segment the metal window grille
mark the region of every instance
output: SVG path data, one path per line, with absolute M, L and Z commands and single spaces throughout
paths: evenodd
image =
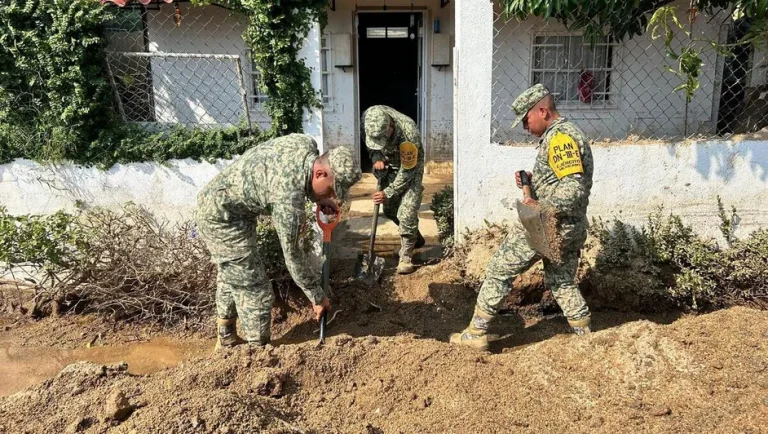
M 251 108 L 254 110 L 263 110 L 263 103 L 269 99 L 268 95 L 262 92 L 261 87 L 261 77 L 252 55 L 251 56 L 250 68 L 251 88 L 250 86 L 251 91 L 249 94 L 249 100 L 251 103 Z
M 531 144 L 537 139 L 520 127 L 510 128 L 516 116 L 510 105 L 518 95 L 535 83 L 542 83 L 554 93 L 559 112 L 582 128 L 589 137 L 597 141 L 625 141 L 629 143 L 645 143 L 651 141 L 673 141 L 691 138 L 728 137 L 732 134 L 759 132 L 768 126 L 768 49 L 749 46 L 734 47 L 730 56 L 719 55 L 701 43 L 703 70 L 698 78 L 700 86 L 691 101 L 687 102 L 684 92 L 674 90 L 684 79 L 666 70 L 665 64 L 678 67 L 665 53 L 663 39 L 652 40 L 650 34 L 636 35 L 623 41 L 599 40 L 593 45 L 580 34 L 570 31 L 557 21 L 532 18 L 521 21 L 506 18 L 497 6 L 494 14 L 491 139 L 500 144 Z M 729 11 L 720 11 L 714 16 L 701 13 L 692 25 L 692 37 L 731 44 L 744 35 L 749 23 L 728 16 Z M 687 8 L 680 7 L 678 17 L 684 24 L 688 22 Z M 680 46 L 688 41 L 683 33 L 679 31 L 674 42 Z
M 321 86 L 322 100 L 323 104 L 329 104 L 332 98 L 331 76 L 332 50 L 329 42 L 331 37 L 331 34 L 323 34 L 321 38 L 321 50 L 320 54 L 321 58 Z
M 613 90 L 611 75 L 613 71 L 613 54 L 614 44 L 606 38 L 601 38 L 594 46 L 584 40 L 581 35 L 538 35 L 533 38 L 532 51 L 533 55 L 531 71 L 532 72 L 531 83 L 542 83 L 552 92 L 558 102 L 579 102 L 593 106 L 609 104 Z M 592 82 L 591 92 L 583 92 L 584 85 Z

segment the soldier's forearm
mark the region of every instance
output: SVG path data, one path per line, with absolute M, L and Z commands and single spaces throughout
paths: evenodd
M 385 195 L 389 198 L 402 195 L 411 183 L 414 177 L 414 172 L 406 172 L 400 171 L 393 182 L 386 188 L 384 190 Z
M 319 304 L 322 299 L 326 296 L 321 286 L 318 284 L 313 287 L 303 288 L 302 287 L 302 291 L 308 299 L 312 304 Z

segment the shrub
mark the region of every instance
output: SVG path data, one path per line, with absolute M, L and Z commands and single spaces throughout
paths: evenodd
M 433 196 L 430 208 L 433 212 L 438 229 L 438 237 L 441 244 L 445 247 L 449 247 L 453 245 L 454 239 L 454 220 L 453 197 L 453 186 L 446 186 Z
M 107 315 L 114 319 L 149 321 L 170 325 L 182 321 L 195 325 L 213 313 L 216 272 L 209 255 L 192 222 L 171 225 L 138 206 L 129 204 L 117 211 L 102 209 L 85 210 L 73 215 L 60 212 L 50 216 L 13 216 L 0 209 L 0 270 L 33 291 L 32 304 L 24 308 L 32 315 L 39 316 L 62 312 L 94 313 Z M 274 288 L 282 298 L 287 298 L 293 283 L 285 266 L 277 235 L 270 218 L 260 218 L 257 227 L 258 249 Z M 301 240 L 305 249 L 313 248 L 313 232 L 307 231 Z M 19 305 L 23 301 L 18 298 L 11 303 Z
M 743 240 L 736 240 L 733 234 L 737 215 L 733 209 L 729 217 L 718 199 L 722 232 L 729 247 L 721 248 L 712 240 L 705 240 L 696 234 L 691 226 L 684 223 L 680 217 L 673 214 L 665 215 L 661 209 L 649 216 L 647 224 L 638 230 L 615 219 L 610 226 L 599 220 L 593 222 L 591 233 L 599 244 L 593 269 L 589 270 L 589 285 L 604 295 L 613 291 L 612 296 L 624 299 L 631 297 L 645 297 L 647 306 L 658 302 L 659 307 L 673 305 L 686 310 L 699 311 L 739 304 L 768 307 L 768 231 L 762 230 L 756 231 Z

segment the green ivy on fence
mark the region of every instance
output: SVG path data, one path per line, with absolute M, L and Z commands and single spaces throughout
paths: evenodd
M 310 70 L 297 55 L 313 23 L 326 21 L 326 0 L 231 0 L 223 2 L 249 19 L 243 38 L 254 54 L 254 60 L 260 72 L 262 91 L 270 97 L 265 105 L 273 124 L 269 134 L 232 127 L 212 130 L 175 128 L 172 132 L 152 134 L 122 122 L 114 109 L 114 100 L 105 69 L 105 45 L 104 24 L 112 19 L 112 12 L 93 0 L 6 0 L 0 7 L 0 104 L 0 164 L 20 157 L 42 162 L 68 160 L 81 164 L 108 167 L 114 164 L 141 161 L 164 161 L 174 158 L 214 159 L 227 158 L 240 153 L 265 137 L 302 131 L 302 119 L 305 108 L 320 107 L 320 101 L 310 79 Z M 211 0 L 195 0 L 195 4 L 208 4 Z

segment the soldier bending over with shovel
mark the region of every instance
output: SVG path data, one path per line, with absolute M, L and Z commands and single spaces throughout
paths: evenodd
M 218 271 L 216 299 L 218 340 L 215 348 L 245 343 L 264 345 L 270 341 L 271 309 L 274 298 L 273 289 L 257 251 L 256 218 L 261 215 L 270 215 L 277 232 L 287 268 L 293 279 L 311 302 L 316 318 L 320 319 L 323 312 L 330 309 L 330 302 L 321 285 L 320 272 L 311 266 L 306 255 L 298 246 L 304 218 L 306 201 L 313 201 L 322 207 L 338 212 L 337 200 L 344 201 L 350 188 L 361 176 L 349 148 L 339 147 L 319 156 L 316 143 L 309 135 L 292 134 L 267 141 L 250 149 L 220 173 L 199 192 L 196 217 L 199 232 L 210 252 Z M 243 339 L 236 334 L 236 321 L 238 316 L 242 322 Z
M 450 336 L 450 343 L 469 346 L 481 350 L 488 350 L 488 325 L 496 315 L 509 292 L 514 279 L 542 258 L 544 262 L 545 282 L 576 334 L 581 335 L 590 332 L 590 311 L 574 280 L 581 250 L 586 239 L 588 223 L 586 212 L 592 183 L 593 167 L 592 153 L 586 135 L 575 125 L 558 115 L 553 96 L 542 84 L 536 84 L 522 93 L 512 104 L 517 117 L 513 124 L 513 128 L 522 120 L 523 128 L 539 138 L 538 152 L 532 173 L 522 172 L 516 174 L 517 186 L 531 193 L 518 206 L 522 224 L 514 225 L 488 264 L 485 279 L 480 290 L 472 319 L 468 327 Z M 530 229 L 522 215 L 534 209 L 542 227 Z M 535 230 L 546 236 L 536 238 Z

